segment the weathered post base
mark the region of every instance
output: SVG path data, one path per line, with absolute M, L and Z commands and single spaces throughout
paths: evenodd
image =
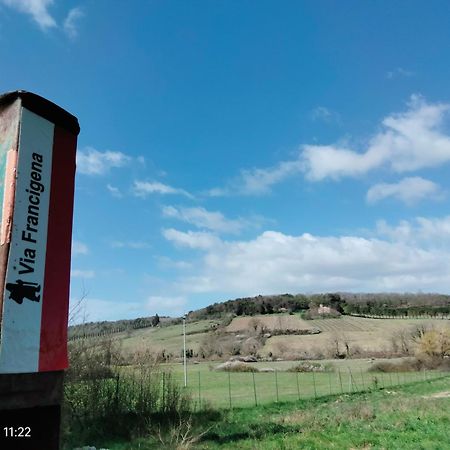
M 20 374 L 0 374 L 0 449 L 5 450 L 58 450 L 60 438 L 61 406 L 63 387 L 63 371 L 53 372 L 30 373 Z

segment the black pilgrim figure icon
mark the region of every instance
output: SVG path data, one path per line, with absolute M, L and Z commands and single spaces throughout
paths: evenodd
M 25 282 L 21 280 L 16 280 L 16 283 L 7 283 L 6 288 L 10 293 L 9 298 L 15 301 L 19 304 L 22 304 L 25 297 L 26 298 L 35 302 L 40 302 L 40 294 L 41 286 L 36 283 L 32 282 Z

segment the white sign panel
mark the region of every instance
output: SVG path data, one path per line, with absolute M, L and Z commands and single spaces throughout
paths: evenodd
M 42 305 L 43 301 L 44 281 L 47 241 L 47 231 L 49 212 L 50 186 L 54 132 L 54 124 L 23 108 L 22 113 L 15 204 L 10 254 L 4 294 L 4 319 L 2 326 L 2 351 L 0 357 L 0 372 L 6 373 L 33 372 L 38 371 L 39 361 Z

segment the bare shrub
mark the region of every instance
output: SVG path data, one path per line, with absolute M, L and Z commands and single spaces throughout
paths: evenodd
M 446 371 L 450 370 L 450 359 L 443 359 L 436 357 L 431 357 L 428 356 L 424 357 L 418 357 L 406 359 L 398 362 L 390 361 L 381 361 L 374 364 L 369 370 L 371 372 L 411 372 L 425 370 L 437 370 Z
M 411 329 L 399 329 L 394 332 L 390 337 L 391 349 L 394 354 L 398 355 L 402 355 L 406 356 L 410 354 L 412 350 L 412 333 Z
M 386 373 L 393 372 L 410 372 L 419 370 L 423 367 L 417 360 L 413 359 L 404 360 L 399 362 L 387 361 L 381 361 L 374 364 L 369 370 L 371 372 L 382 372 Z
M 160 444 L 159 448 L 170 450 L 189 450 L 213 427 L 209 427 L 207 430 L 200 432 L 195 432 L 191 414 L 188 417 L 180 418 L 178 422 L 171 425 L 169 429 L 162 429 L 160 426 L 154 435 L 156 439 Z
M 70 342 L 68 345 L 69 359 L 70 364 L 65 376 L 68 381 L 76 380 L 106 378 L 113 376 L 112 366 L 119 364 L 121 361 L 120 343 L 109 336 L 102 339 L 82 339 Z
M 211 357 L 215 355 L 220 357 L 224 354 L 223 349 L 221 337 L 219 332 L 209 332 L 203 339 L 200 345 L 199 350 L 199 354 L 202 358 L 206 359 Z
M 154 371 L 159 370 L 159 365 L 162 363 L 167 361 L 168 357 L 165 350 L 161 350 L 156 352 L 147 346 L 141 345 L 136 348 L 133 352 L 127 352 L 126 356 L 123 356 L 123 364 L 132 366 L 138 368 L 147 368 Z
M 416 340 L 417 344 L 416 355 L 419 357 L 424 357 L 433 359 L 435 358 L 443 360 L 445 358 L 450 356 L 450 328 L 442 328 L 438 329 L 434 328 L 425 331 L 420 334 Z
M 335 369 L 329 364 L 323 364 L 307 362 L 303 362 L 287 369 L 287 372 L 297 372 L 301 373 L 312 372 L 331 372 Z
M 238 361 L 228 361 L 228 362 L 221 364 L 214 369 L 216 370 L 230 372 L 258 372 L 258 368 L 247 363 L 245 363 Z

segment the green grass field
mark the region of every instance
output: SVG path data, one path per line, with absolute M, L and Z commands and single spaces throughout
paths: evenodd
M 147 349 L 150 347 L 152 351 L 156 353 L 164 350 L 178 357 L 182 351 L 182 324 L 152 328 L 148 328 L 133 330 L 129 333 L 121 333 L 114 335 L 114 339 L 120 342 L 122 350 L 125 354 Z M 188 348 L 198 349 L 201 342 L 206 334 L 217 321 L 213 320 L 203 320 L 187 324 L 187 342 Z
M 297 364 L 296 362 L 277 362 L 248 364 L 260 368 L 272 368 L 275 372 L 239 373 L 210 370 L 215 364 L 201 364 L 188 366 L 188 388 L 194 400 L 201 406 L 208 406 L 219 408 L 240 407 L 313 398 L 334 394 L 350 393 L 370 389 L 376 387 L 390 387 L 442 376 L 437 372 L 372 373 L 367 370 L 377 361 L 359 360 L 335 361 L 319 361 L 331 367 L 333 371 L 321 373 L 302 373 L 286 372 L 286 369 Z M 182 386 L 183 382 L 183 368 L 182 364 L 170 365 L 174 377 Z
M 183 386 L 183 365 L 179 363 L 182 344 L 182 324 L 155 328 L 143 329 L 115 335 L 123 353 L 164 351 L 174 355 L 172 362 L 152 368 L 142 359 L 135 365 L 116 366 L 112 368 L 126 375 L 138 375 L 130 378 L 134 390 L 139 389 L 139 374 L 151 370 L 152 387 L 158 395 L 152 395 L 157 414 L 147 416 L 135 411 L 144 398 L 142 387 L 128 407 L 125 400 L 122 409 L 111 408 L 105 417 L 115 417 L 120 422 L 135 415 L 134 420 L 144 418 L 129 436 L 121 427 L 122 435 L 101 420 L 89 435 L 97 446 L 112 450 L 157 449 L 295 449 L 299 448 L 312 449 L 450 449 L 444 438 L 450 427 L 449 397 L 450 387 L 450 375 L 434 371 L 394 373 L 370 372 L 371 367 L 379 361 L 371 358 L 322 359 L 314 361 L 328 368 L 325 372 L 304 373 L 288 372 L 289 368 L 300 363 L 292 360 L 274 361 L 275 357 L 245 366 L 255 366 L 259 371 L 255 373 L 218 371 L 214 368 L 230 355 L 225 355 L 222 361 L 205 361 L 195 357 L 188 360 L 188 387 L 180 391 L 189 394 L 192 400 L 180 423 L 165 421 L 164 399 L 173 380 L 176 386 Z M 273 336 L 267 339 L 261 353 L 280 343 L 292 352 L 330 348 L 336 335 L 341 342 L 356 343 L 364 349 L 388 347 L 393 334 L 417 325 L 429 324 L 442 325 L 444 321 L 388 319 L 374 319 L 351 317 L 337 319 L 315 320 L 307 323 L 322 330 L 321 334 L 307 336 L 301 335 Z M 208 320 L 189 323 L 187 327 L 187 348 L 197 349 L 217 322 Z M 104 381 L 112 388 L 104 396 L 106 405 L 118 391 L 112 378 Z M 92 389 L 92 396 L 102 395 L 100 390 Z M 70 434 L 72 441 L 78 443 L 77 434 Z M 126 439 L 132 441 L 119 444 L 116 439 Z M 278 322 L 278 318 L 266 316 L 270 320 Z M 109 436 L 114 442 L 104 442 Z
M 370 393 L 327 397 L 321 400 L 300 401 L 295 404 L 274 404 L 251 409 L 241 409 L 233 411 L 226 415 L 223 422 L 214 427 L 205 438 L 196 448 L 207 449 L 263 449 L 272 450 L 305 449 L 315 450 L 330 449 L 389 449 L 408 450 L 430 449 L 443 450 L 450 448 L 449 430 L 450 426 L 450 383 L 448 377 L 440 380 L 419 383 L 394 389 L 386 389 Z
M 272 403 L 255 407 L 234 408 L 230 410 L 222 410 L 217 413 L 204 411 L 194 414 L 190 423 L 177 425 L 174 431 L 150 436 L 136 440 L 131 443 L 116 443 L 109 446 L 110 450 L 145 450 L 156 449 L 185 450 L 189 449 L 298 450 L 350 449 L 421 450 L 445 450 L 449 448 L 450 410 L 450 375 L 444 377 L 360 393 L 328 395 L 317 399 L 312 398 L 286 402 Z

